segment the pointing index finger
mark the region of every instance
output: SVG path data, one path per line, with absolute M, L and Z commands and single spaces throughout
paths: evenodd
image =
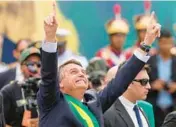
M 56 1 L 54 0 L 53 3 L 53 13 L 55 17 L 56 15 Z
M 153 11 L 150 16 L 150 23 L 151 25 L 154 19 L 155 13 L 155 12 Z

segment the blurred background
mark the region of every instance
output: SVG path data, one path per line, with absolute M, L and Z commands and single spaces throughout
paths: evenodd
M 134 26 L 134 16 L 144 13 L 144 1 L 102 1 L 104 2 L 96 1 L 89 1 L 85 2 L 81 1 L 57 1 L 57 7 L 58 5 L 57 14 L 59 23 L 59 27 L 65 28 L 69 30 L 72 34 L 68 38 L 68 48 L 85 56 L 89 59 L 95 55 L 95 53 L 99 48 L 109 44 L 108 36 L 105 30 L 105 24 L 110 19 L 114 18 L 113 8 L 114 4 L 121 4 L 121 15 L 128 21 L 130 28 L 124 47 L 125 48 L 132 46 L 135 42 L 136 38 L 136 32 Z M 53 2 L 45 1 L 41 2 L 37 1 L 27 1 L 29 2 L 19 1 L 12 2 L 0 1 L 0 32 L 4 37 L 3 46 L 1 53 L 1 57 L 2 61 L 6 63 L 12 63 L 15 59 L 13 58 L 12 51 L 15 47 L 14 45 L 18 40 L 23 39 L 29 39 L 33 41 L 43 40 L 43 30 L 42 25 L 44 17 L 52 10 L 51 6 Z M 151 1 L 151 10 L 155 11 L 158 20 L 163 27 L 167 28 L 175 35 L 176 24 L 174 25 L 176 21 L 176 15 L 175 17 L 176 7 L 175 9 L 176 3 L 175 1 Z

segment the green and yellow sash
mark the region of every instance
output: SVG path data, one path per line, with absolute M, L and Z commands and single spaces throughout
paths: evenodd
M 84 126 L 85 127 L 99 127 L 99 124 L 96 118 L 93 113 L 89 110 L 87 106 L 86 106 L 78 100 L 73 97 L 69 95 L 65 94 L 65 96 L 64 94 L 65 98 L 67 101 L 70 107 L 70 108 L 76 117 Z

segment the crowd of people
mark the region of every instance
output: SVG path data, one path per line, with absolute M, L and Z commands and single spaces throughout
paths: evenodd
M 127 35 L 129 31 L 129 25 L 125 18 L 121 18 L 120 5 L 115 5 L 115 18 L 107 22 L 106 26 L 106 30 L 109 37 L 109 44 L 96 52 L 94 57 L 90 60 L 83 56 L 74 53 L 67 48 L 67 37 L 70 33 L 69 30 L 59 28 L 58 21 L 56 19 L 56 4 L 53 2 L 53 11 L 44 21 L 44 28 L 45 36 L 44 41 L 32 42 L 26 39 L 20 40 L 16 43 L 16 47 L 12 52 L 17 61 L 7 66 L 0 62 L 0 126 L 5 127 L 95 127 L 176 127 L 176 112 L 174 111 L 176 102 L 176 55 L 174 51 L 174 37 L 170 31 L 161 27 L 157 20 L 156 16 L 154 12 L 150 13 L 149 8 L 143 15 L 138 15 L 135 19 L 135 27 L 138 37 L 134 46 L 124 50 L 123 47 Z M 155 40 L 157 43 L 157 47 L 151 47 Z

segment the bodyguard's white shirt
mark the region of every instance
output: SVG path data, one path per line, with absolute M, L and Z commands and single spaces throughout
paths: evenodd
M 139 127 L 135 113 L 133 109 L 136 104 L 133 103 L 126 99 L 125 97 L 121 96 L 120 95 L 119 99 L 122 104 L 125 108 L 132 120 L 135 126 L 135 127 Z M 143 127 L 149 127 L 146 119 L 141 111 L 139 109 L 140 113 L 140 116 L 142 120 L 142 123 Z

